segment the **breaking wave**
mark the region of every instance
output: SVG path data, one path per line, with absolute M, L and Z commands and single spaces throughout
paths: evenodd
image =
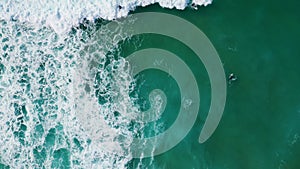
M 134 136 L 143 126 L 133 125 L 134 113 L 141 111 L 135 103 L 135 97 L 129 96 L 135 87 L 135 80 L 130 74 L 130 70 L 127 62 L 124 58 L 113 55 L 113 51 L 118 50 L 118 44 L 113 37 L 109 37 L 105 28 L 94 24 L 95 19 L 101 18 L 107 20 L 124 17 L 138 6 L 144 6 L 158 2 L 162 7 L 182 9 L 190 5 L 209 5 L 212 0 L 141 0 L 87 1 L 81 0 L 55 1 L 51 0 L 45 1 L 15 1 L 5 0 L 0 2 L 0 120 L 0 167 L 7 166 L 14 168 L 117 168 L 126 168 L 132 157 L 130 153 L 130 145 Z M 95 38 L 91 38 L 96 31 L 102 35 Z M 91 22 L 85 25 L 80 24 L 87 20 Z M 157 125 L 157 131 L 164 126 Z

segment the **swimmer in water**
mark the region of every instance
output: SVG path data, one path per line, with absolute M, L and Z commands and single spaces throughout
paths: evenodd
M 228 81 L 229 83 L 230 84 L 235 81 L 237 80 L 237 76 L 232 73 L 229 75 Z
M 193 3 L 192 2 L 191 7 L 196 10 L 199 9 L 197 8 L 197 4 Z

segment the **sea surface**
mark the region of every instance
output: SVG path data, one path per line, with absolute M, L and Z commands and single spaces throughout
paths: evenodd
M 198 6 L 196 10 L 191 7 L 192 2 L 180 1 L 166 1 L 149 5 L 153 1 L 136 1 L 105 3 L 104 7 L 90 0 L 82 6 L 74 1 L 58 4 L 42 9 L 43 3 L 36 4 L 37 10 L 31 0 L 25 11 L 21 9 L 22 4 L 3 1 L 0 5 L 0 161 L 0 168 L 124 168 L 133 169 L 137 168 L 162 169 L 300 169 L 300 47 L 300 2 L 295 0 L 285 2 L 277 0 L 271 1 L 249 1 L 215 0 L 209 5 L 210 1 L 194 1 L 208 6 Z M 106 26 L 114 19 L 122 17 L 126 18 L 128 12 L 132 15 L 145 12 L 160 12 L 180 17 L 192 23 L 206 35 L 218 53 L 225 72 L 226 78 L 232 73 L 237 77 L 237 81 L 228 82 L 226 103 L 222 119 L 212 136 L 206 142 L 199 144 L 198 139 L 211 105 L 211 86 L 205 66 L 188 46 L 173 38 L 156 34 L 144 34 L 127 37 L 112 36 Z M 193 127 L 180 143 L 168 151 L 161 154 L 145 158 L 134 158 L 131 152 L 132 139 L 138 137 L 146 138 L 155 136 L 172 126 L 179 112 L 181 93 L 175 79 L 166 72 L 150 69 L 133 76 L 126 57 L 135 52 L 148 48 L 159 48 L 172 52 L 186 63 L 195 76 L 201 98 L 199 112 Z M 145 111 L 151 106 L 148 96 L 153 89 L 161 89 L 167 97 L 167 103 L 163 113 L 154 115 L 157 120 L 144 124 L 136 121 L 136 115 Z M 123 12 L 114 12 L 120 8 L 125 8 Z M 167 27 L 160 27 L 165 30 L 173 28 Z M 159 98 L 153 102 L 161 103 Z M 119 31 L 124 31 L 121 24 Z

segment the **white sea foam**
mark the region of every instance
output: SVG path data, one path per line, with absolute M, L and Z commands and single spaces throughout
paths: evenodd
M 212 2 L 212 0 L 142 0 L 74 0 L 28 0 L 24 1 L 18 0 L 2 0 L 0 3 L 0 19 L 4 19 L 7 20 L 12 19 L 16 19 L 22 22 L 28 22 L 35 25 L 42 27 L 43 26 L 48 26 L 54 29 L 57 33 L 61 33 L 69 31 L 72 26 L 76 26 L 80 23 L 85 19 L 92 21 L 96 18 L 101 18 L 109 20 L 113 19 L 127 16 L 129 12 L 134 10 L 137 6 L 145 6 L 156 3 L 159 3 L 160 6 L 167 8 L 174 8 L 182 10 L 191 4 L 196 5 L 202 5 L 206 6 Z
M 130 85 L 133 80 L 129 73 L 124 59 L 114 59 L 105 56 L 106 52 L 117 46 L 108 42 L 104 44 L 100 42 L 108 39 L 104 36 L 92 40 L 86 37 L 86 32 L 79 29 L 75 35 L 61 37 L 49 28 L 40 29 L 32 28 L 26 24 L 22 24 L 15 21 L 0 21 L 0 123 L 0 162 L 14 168 L 61 168 L 63 159 L 69 161 L 64 166 L 74 168 L 123 168 L 132 158 L 128 150 L 134 133 L 129 131 L 130 113 L 137 110 L 129 97 Z M 59 151 L 65 158 L 56 159 Z M 99 104 L 99 97 L 106 101 Z M 84 39 L 89 42 L 81 42 L 80 39 Z M 109 60 L 109 65 L 102 66 Z M 119 113 L 116 117 L 115 112 Z

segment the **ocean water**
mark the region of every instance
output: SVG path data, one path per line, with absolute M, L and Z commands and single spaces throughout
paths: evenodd
M 300 169 L 300 89 L 300 58 L 300 30 L 300 2 L 294 0 L 285 3 L 277 0 L 271 2 L 258 0 L 243 2 L 229 0 L 201 1 L 164 1 L 148 6 L 156 1 L 86 1 L 83 6 L 81 1 L 18 2 L 6 1 L 0 2 L 0 144 L 0 168 L 101 168 L 208 169 L 268 169 L 272 168 L 285 169 Z M 227 78 L 231 72 L 237 76 L 238 80 L 227 84 L 226 104 L 222 118 L 216 130 L 208 140 L 200 144 L 198 139 L 211 106 L 212 90 L 210 78 L 205 66 L 189 46 L 171 37 L 151 33 L 132 36 L 125 36 L 121 20 L 116 21 L 120 24 L 114 32 L 107 28 L 112 19 L 123 17 L 144 12 L 159 12 L 174 15 L 192 23 L 207 36 L 218 53 Z M 166 72 L 155 70 L 146 70 L 133 77 L 131 68 L 135 66 L 130 64 L 126 59 L 132 53 L 151 48 L 157 48 L 170 51 L 184 61 L 196 78 L 201 98 L 198 115 L 193 126 L 187 135 L 174 147 L 162 154 L 136 158 L 132 152 L 132 144 L 135 137 L 148 138 L 161 134 L 175 122 L 179 112 L 181 100 L 180 86 L 175 79 Z M 151 107 L 155 107 L 152 116 L 155 120 L 148 123 L 138 123 L 137 116 Z M 162 89 L 168 101 L 164 106 L 164 95 L 155 93 L 153 98 L 149 97 L 153 89 Z M 196 10 L 191 7 L 192 3 L 203 4 Z M 159 146 L 157 141 L 149 148 L 154 151 Z M 175 29 L 163 25 L 162 30 Z M 129 19 L 133 27 L 137 21 Z M 175 68 L 170 67 L 170 73 Z

